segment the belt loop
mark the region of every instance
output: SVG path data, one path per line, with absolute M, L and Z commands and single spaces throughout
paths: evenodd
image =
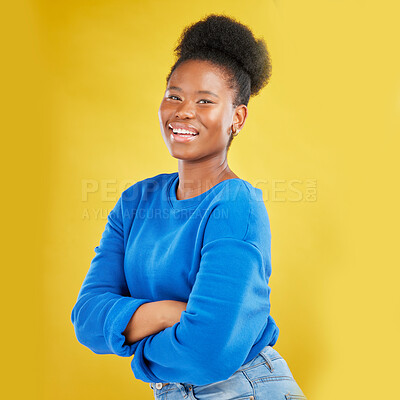
M 266 349 L 268 346 L 262 350 L 259 354 L 263 357 L 271 373 L 272 371 L 273 373 L 274 368 L 271 360 L 267 354 L 267 350 Z

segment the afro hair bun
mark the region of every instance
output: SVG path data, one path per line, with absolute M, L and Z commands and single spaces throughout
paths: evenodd
M 216 62 L 221 65 L 227 67 L 233 72 L 236 79 L 239 92 L 248 91 L 246 97 L 257 95 L 262 88 L 268 83 L 271 73 L 271 66 L 270 57 L 265 43 L 263 39 L 255 39 L 250 29 L 246 26 L 232 18 L 224 15 L 211 14 L 203 19 L 186 27 L 179 38 L 178 45 L 175 49 L 175 53 L 178 58 L 177 65 L 181 61 L 189 59 L 204 59 Z M 248 90 L 244 90 L 246 85 L 241 84 L 237 81 L 243 80 L 243 71 L 250 79 Z M 248 100 L 242 99 L 242 102 L 247 104 Z M 242 69 L 241 74 L 238 69 Z

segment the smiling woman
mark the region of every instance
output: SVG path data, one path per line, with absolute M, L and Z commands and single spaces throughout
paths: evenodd
M 189 60 L 177 67 L 171 76 L 159 110 L 159 114 L 164 140 L 172 156 L 181 160 L 200 161 L 206 157 L 223 155 L 227 152 L 230 139 L 232 137 L 231 124 L 235 124 L 235 131 L 238 132 L 244 124 L 247 114 L 247 107 L 241 103 L 236 109 L 233 105 L 234 91 L 230 89 L 221 69 L 211 62 L 202 60 Z M 191 146 L 182 146 L 178 144 L 191 142 Z M 179 131 L 175 129 L 182 129 L 185 131 Z
M 188 159 L 198 160 L 205 156 L 213 154 L 224 154 L 227 150 L 231 133 L 231 123 L 235 124 L 235 131 L 239 131 L 244 124 L 247 114 L 247 107 L 241 103 L 236 109 L 233 105 L 234 97 L 234 91 L 230 89 L 221 69 L 211 62 L 202 60 L 188 60 L 177 67 L 169 79 L 165 95 L 160 106 L 159 114 L 164 140 L 172 156 L 184 160 Z M 186 132 L 173 132 L 173 128 L 190 130 L 197 135 L 187 138 Z M 178 146 L 174 143 L 186 143 L 190 141 L 193 145 L 189 146 Z
M 256 95 L 269 79 L 271 68 L 268 51 L 263 40 L 256 40 L 246 26 L 225 15 L 212 15 L 186 28 L 176 49 L 178 58 L 167 77 L 166 89 L 158 113 L 162 137 L 171 155 L 178 160 L 178 172 L 162 173 L 138 182 L 124 191 L 112 211 L 71 315 L 78 340 L 97 354 L 133 355 L 132 369 L 136 378 L 151 384 L 156 399 L 196 399 L 305 399 L 285 360 L 273 347 L 278 338 L 279 329 L 270 312 L 270 289 L 268 284 L 271 273 L 271 239 L 269 219 L 261 191 L 236 175 L 228 166 L 227 153 L 233 138 L 244 126 L 248 113 L 249 96 Z

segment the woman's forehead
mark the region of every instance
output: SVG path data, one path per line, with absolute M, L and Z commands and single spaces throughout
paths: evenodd
M 171 75 L 167 88 L 173 88 L 176 90 L 193 90 L 206 92 L 208 91 L 216 94 L 222 91 L 226 91 L 228 88 L 225 71 L 219 66 L 208 61 L 200 60 L 187 60 L 178 66 Z

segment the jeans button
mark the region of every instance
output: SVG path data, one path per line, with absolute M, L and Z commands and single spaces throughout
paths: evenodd
M 155 385 L 157 389 L 161 389 L 162 387 L 162 383 L 156 383 L 156 385 Z

